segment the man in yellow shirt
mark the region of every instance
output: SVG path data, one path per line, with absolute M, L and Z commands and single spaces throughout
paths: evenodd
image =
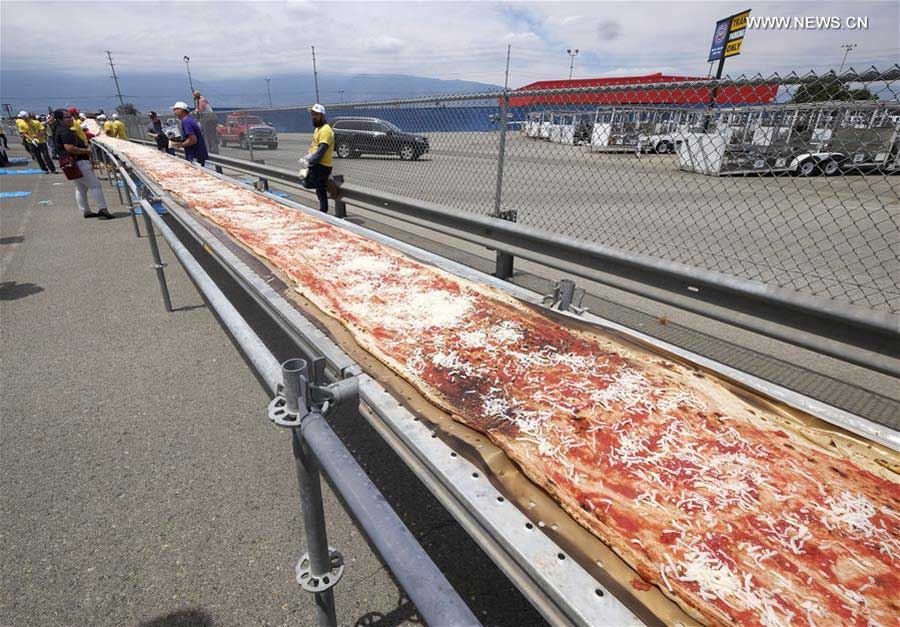
M 33 113 L 32 113 L 27 121 L 30 128 L 30 139 L 34 147 L 34 156 L 42 170 L 46 172 L 56 173 L 56 167 L 50 155 L 46 140 L 46 129 L 43 123 L 37 119 Z
M 114 136 L 113 125 L 113 121 L 107 118 L 106 114 L 100 114 L 97 118 L 100 127 L 103 134 L 111 137 Z
M 33 115 L 25 111 L 21 111 L 17 117 L 16 124 L 24 145 L 29 154 L 38 164 L 41 169 L 45 172 L 56 172 L 55 165 L 50 157 L 46 142 L 46 132 L 43 125 Z
M 28 112 L 23 110 L 17 115 L 16 126 L 20 136 L 23 145 L 31 158 L 34 158 L 34 146 L 31 140 L 31 128 L 28 122 Z
M 328 197 L 329 179 L 333 168 L 334 134 L 333 130 L 327 122 L 325 115 L 325 108 L 320 104 L 316 104 L 310 109 L 313 125 L 315 129 L 309 149 L 309 153 L 305 158 L 309 167 L 308 180 L 309 184 L 315 188 L 319 204 L 320 211 L 328 213 Z
M 112 133 L 107 133 L 113 137 L 126 140 L 128 139 L 127 131 L 125 126 L 123 122 L 119 119 L 119 114 L 115 113 L 112 116 L 113 119 L 111 123 Z

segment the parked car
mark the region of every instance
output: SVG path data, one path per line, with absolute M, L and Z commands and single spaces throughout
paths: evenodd
M 335 134 L 335 154 L 340 158 L 352 158 L 364 154 L 398 155 L 402 160 L 417 160 L 429 150 L 429 142 L 426 136 L 407 133 L 391 123 L 377 118 L 365 117 L 343 117 L 334 119 L 331 124 Z
M 217 125 L 217 133 L 222 146 L 226 146 L 229 142 L 238 144 L 242 149 L 249 149 L 251 142 L 254 146 L 263 145 L 271 149 L 278 149 L 278 138 L 276 129 L 257 116 L 239 112 L 230 114 L 226 117 L 226 123 Z

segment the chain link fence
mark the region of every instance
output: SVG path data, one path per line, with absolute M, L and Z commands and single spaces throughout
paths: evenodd
M 879 311 L 900 312 L 900 66 L 856 72 L 651 82 L 547 90 L 529 89 L 391 101 L 326 105 L 336 136 L 334 172 L 353 184 L 483 215 L 493 215 L 564 236 L 748 279 L 840 303 Z M 255 152 L 269 164 L 292 168 L 308 147 L 312 128 L 305 107 L 246 112 L 279 130 L 279 149 Z M 246 147 L 221 149 L 223 154 L 247 157 Z

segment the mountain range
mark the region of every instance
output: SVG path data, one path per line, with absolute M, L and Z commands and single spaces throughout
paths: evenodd
M 319 96 L 317 100 L 314 76 L 309 74 L 270 76 L 271 103 L 273 107 L 308 105 L 318 100 L 324 103 L 354 102 L 464 93 L 471 93 L 500 89 L 497 85 L 461 80 L 446 80 L 419 76 L 384 74 L 318 76 Z M 110 111 L 118 104 L 115 84 L 111 77 L 96 75 L 82 75 L 12 70 L 3 72 L 0 81 L 0 103 L 10 105 L 14 115 L 21 109 L 39 112 L 51 108 L 75 106 L 88 111 L 100 108 Z M 186 73 L 156 73 L 119 76 L 119 85 L 125 102 L 134 104 L 139 111 L 166 110 L 177 100 L 191 101 L 190 87 Z M 265 78 L 228 78 L 209 80 L 195 75 L 192 79 L 195 88 L 200 90 L 214 108 L 265 107 L 268 103 Z

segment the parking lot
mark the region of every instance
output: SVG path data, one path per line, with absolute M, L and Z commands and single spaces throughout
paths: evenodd
M 626 251 L 699 267 L 881 311 L 900 311 L 900 263 L 890 248 L 900 243 L 900 177 L 871 175 L 805 178 L 786 176 L 714 177 L 677 170 L 677 156 L 592 153 L 587 147 L 556 144 L 508 133 L 501 210 L 517 210 L 519 223 Z M 348 182 L 484 215 L 493 212 L 497 173 L 498 133 L 427 133 L 432 150 L 418 161 L 406 162 L 395 156 L 369 156 L 335 161 L 335 174 L 343 174 Z M 254 158 L 291 170 L 309 146 L 310 134 L 283 133 L 277 150 L 254 149 Z M 248 151 L 228 146 L 222 154 L 247 159 Z

